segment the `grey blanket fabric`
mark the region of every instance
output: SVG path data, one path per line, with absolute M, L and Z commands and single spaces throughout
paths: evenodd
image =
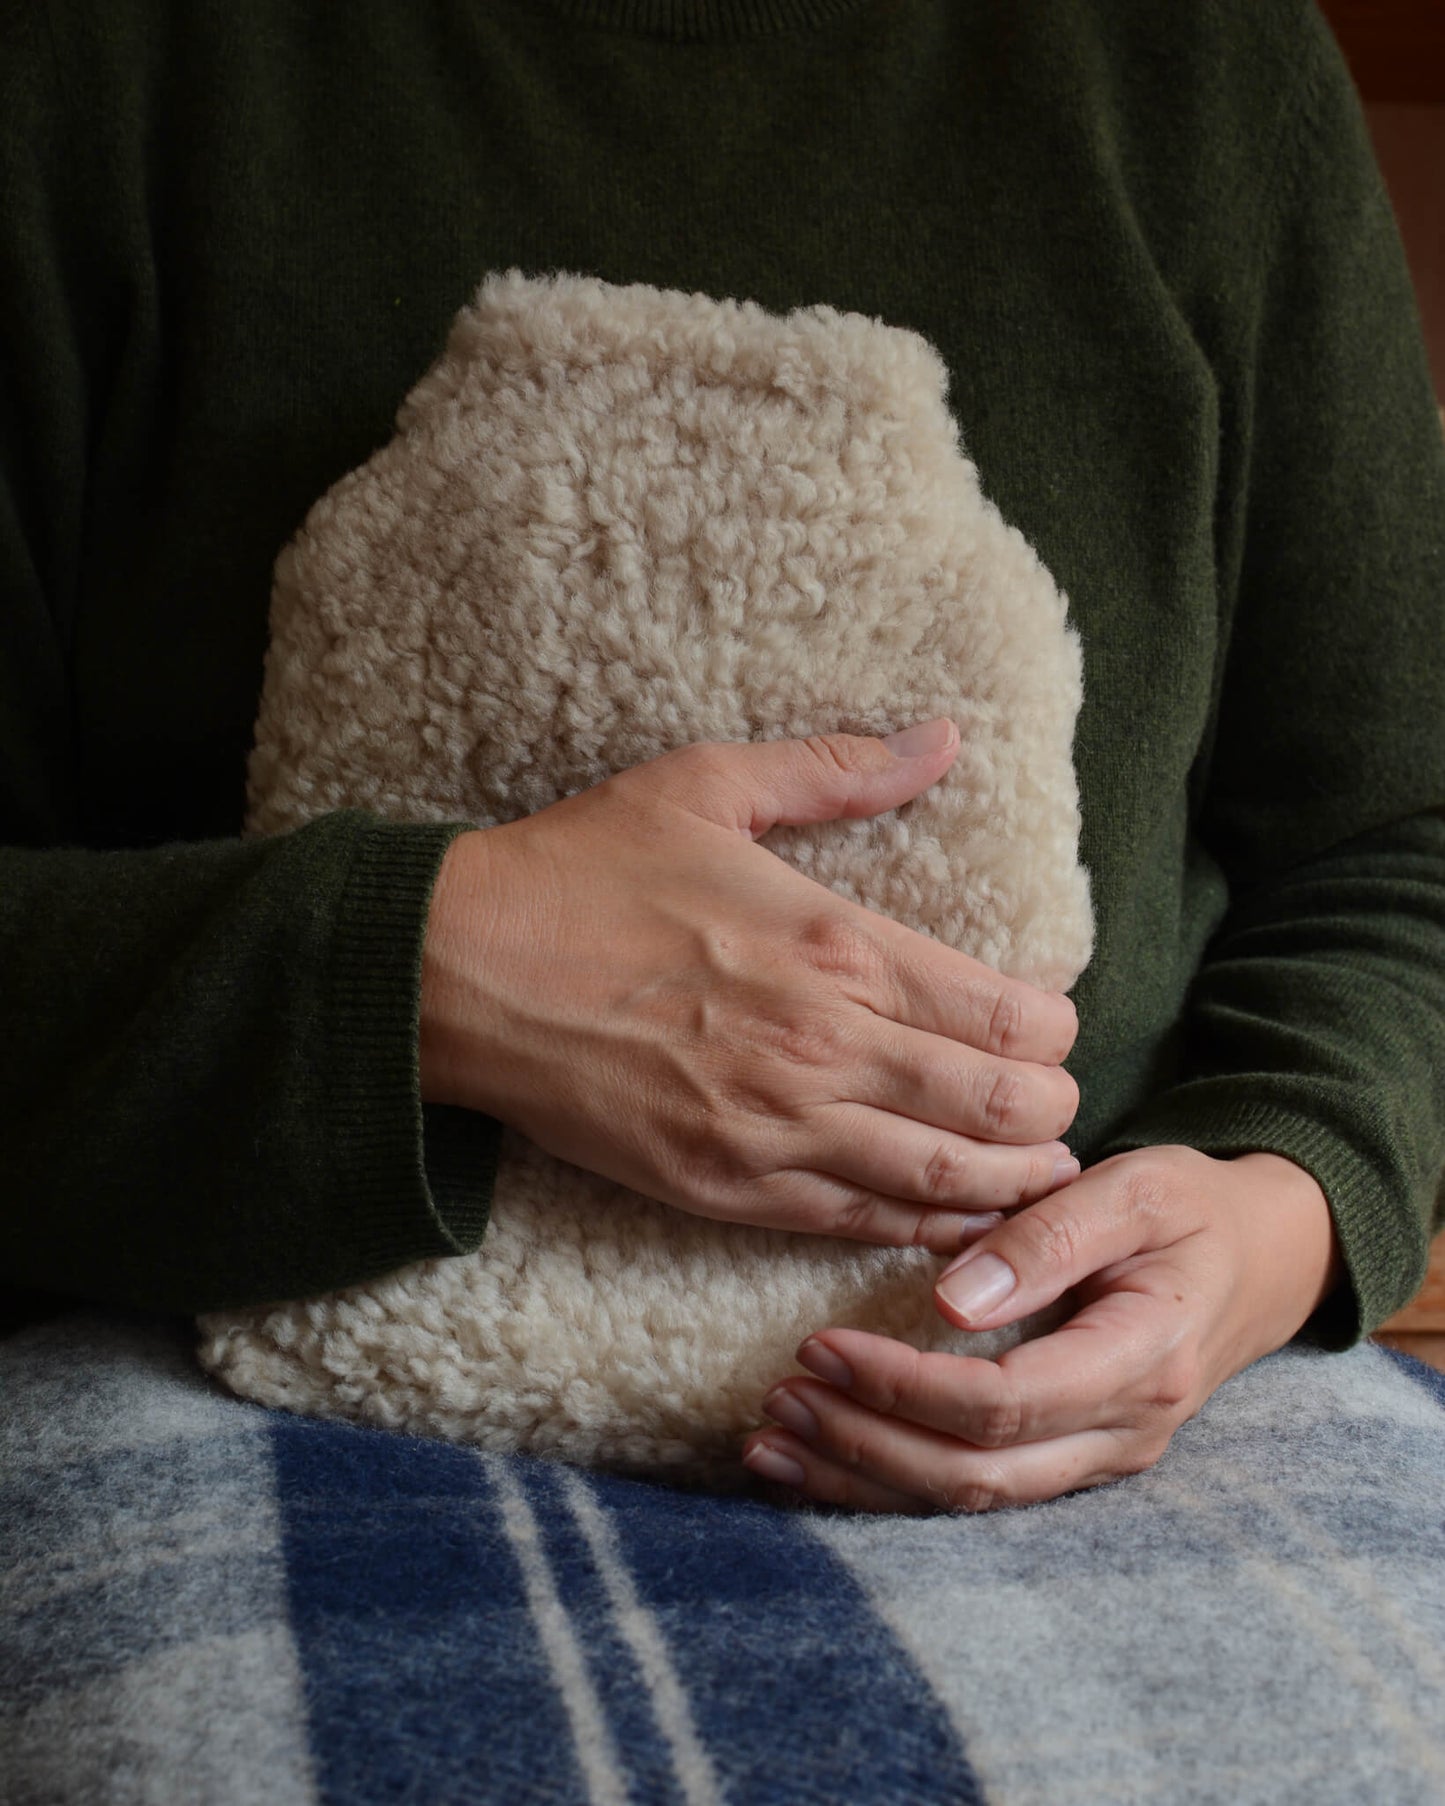
M 80 1315 L 0 1343 L 0 1796 L 5 1806 L 358 1802 L 826 1802 L 833 1806 L 986 1801 L 992 1806 L 1133 1806 L 1133 1802 L 1277 1806 L 1434 1806 L 1445 1789 L 1445 1381 L 1370 1345 L 1338 1357 L 1289 1348 L 1227 1384 L 1148 1474 L 1046 1504 L 980 1518 L 865 1519 L 699 1495 L 259 1408 L 223 1397 L 195 1370 L 186 1331 L 142 1320 Z

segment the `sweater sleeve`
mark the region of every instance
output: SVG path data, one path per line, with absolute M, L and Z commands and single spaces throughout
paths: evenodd
M 0 89 L 0 720 L 0 1285 L 181 1312 L 306 1293 L 369 1277 L 410 1260 L 474 1247 L 487 1219 L 494 1123 L 421 1106 L 417 1069 L 420 956 L 433 881 L 457 826 L 401 826 L 346 812 L 271 842 L 229 840 L 114 851 L 89 848 L 73 665 L 75 621 L 88 599 L 105 593 L 105 574 L 85 571 L 87 450 L 102 414 L 110 308 L 92 245 L 63 226 L 81 210 L 41 7 L 24 7 L 6 17 Z
M 1423 1276 L 1445 1146 L 1445 443 L 1434 408 L 1409 276 L 1355 93 L 1328 32 L 1311 8 L 1292 132 L 1270 184 L 1262 269 L 1240 362 L 1245 375 L 1220 456 L 1237 480 L 1220 488 L 1220 592 L 1233 599 L 1217 720 L 1195 831 L 1228 878 L 1231 903 L 1193 984 L 1182 1026 L 1180 1072 L 1121 1126 L 1104 1151 L 1180 1142 L 1216 1155 L 1273 1150 L 1309 1170 L 1329 1198 L 1350 1277 L 1305 1329 L 1306 1338 L 1339 1349 L 1368 1333 L 1415 1293 Z
M 491 1171 L 487 1120 L 427 1107 L 424 1137 L 416 1054 L 420 954 L 432 879 L 456 827 L 403 827 L 346 812 L 270 842 L 206 842 L 136 851 L 0 848 L 0 960 L 5 996 L 0 1051 L 0 1127 L 8 1169 L 0 1218 L 0 1272 L 11 1285 L 181 1312 L 307 1294 L 374 1276 L 414 1260 L 475 1247 L 485 1225 Z

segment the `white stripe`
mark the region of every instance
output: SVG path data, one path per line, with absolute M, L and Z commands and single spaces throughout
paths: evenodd
M 687 1806 L 722 1806 L 725 1797 L 714 1767 L 697 1731 L 683 1685 L 675 1669 L 655 1617 L 640 1601 L 611 1525 L 601 1511 L 582 1477 L 573 1471 L 563 1475 L 563 1490 L 588 1545 L 614 1610 L 618 1629 L 631 1649 L 648 1688 L 656 1718 L 669 1746 L 673 1767 Z
M 532 1617 L 568 1715 L 578 1760 L 593 1806 L 627 1806 L 629 1795 L 599 1700 L 586 1669 L 585 1660 L 571 1622 L 557 1594 L 534 1514 L 513 1472 L 504 1461 L 484 1462 L 497 1488 L 503 1525 L 519 1562 Z
M 1260 1592 L 1272 1591 L 1326 1649 L 1337 1658 L 1339 1672 L 1350 1675 L 1360 1695 L 1372 1697 L 1379 1717 L 1393 1728 L 1402 1744 L 1409 1746 L 1419 1769 L 1445 1780 L 1445 1748 L 1409 1699 L 1401 1697 L 1358 1646 L 1359 1632 L 1326 1603 L 1317 1580 L 1315 1592 L 1294 1578 L 1285 1561 L 1258 1550 L 1247 1538 L 1217 1496 L 1208 1496 L 1177 1480 L 1160 1477 L 1158 1491 L 1172 1494 L 1198 1515 L 1211 1515 L 1221 1538 L 1240 1556 L 1241 1571 L 1257 1575 Z M 1334 1577 L 1351 1572 L 1352 1560 L 1342 1549 L 1328 1570 Z M 1263 1488 L 1251 1489 L 1278 1511 L 1277 1499 Z
M 1221 1466 L 1215 1471 L 1234 1494 L 1249 1494 L 1277 1516 L 1300 1541 L 1310 1546 L 1335 1585 L 1351 1593 L 1362 1610 L 1372 1615 L 1387 1633 L 1393 1636 L 1414 1671 L 1431 1682 L 1445 1698 L 1445 1659 L 1438 1647 L 1411 1622 L 1357 1555 L 1313 1523 L 1293 1501 L 1263 1486 L 1242 1468 Z

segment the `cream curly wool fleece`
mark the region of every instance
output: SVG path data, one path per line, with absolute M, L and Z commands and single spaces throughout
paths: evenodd
M 1088 961 L 1091 923 L 1071 753 L 1082 667 L 1065 600 L 1029 546 L 984 496 L 947 407 L 944 363 L 922 336 L 819 304 L 776 317 L 752 302 L 516 270 L 490 275 L 455 322 L 443 355 L 404 401 L 393 440 L 318 502 L 276 566 L 270 653 L 250 775 L 250 827 L 271 834 L 343 805 L 408 819 L 510 821 L 687 742 L 754 740 L 835 731 L 877 735 L 941 714 L 958 722 L 963 746 L 941 782 L 887 816 L 773 830 L 762 843 L 819 883 L 1030 982 L 1067 989 Z M 1031 1327 L 967 1337 L 945 1325 L 930 1301 L 938 1257 L 695 1219 L 551 1157 L 507 1129 L 483 1248 L 314 1300 L 203 1317 L 201 1360 L 237 1392 L 270 1404 L 630 1470 L 725 1482 L 766 1392 L 808 1332 L 834 1324 L 863 1326 L 921 1346 L 995 1354 Z

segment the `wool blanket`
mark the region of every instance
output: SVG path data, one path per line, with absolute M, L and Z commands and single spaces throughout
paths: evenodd
M 80 1314 L 0 1343 L 0 1798 L 9 1806 L 359 1806 L 387 1802 L 669 1806 L 1172 1806 L 1434 1806 L 1445 1794 L 1445 1378 L 1372 1344 L 1339 1356 L 1291 1346 L 1235 1377 L 1178 1434 L 1158 1467 L 1104 1488 L 984 1517 L 865 1518 L 696 1493 L 265 1409 L 221 1395 L 197 1370 L 184 1326 Z

